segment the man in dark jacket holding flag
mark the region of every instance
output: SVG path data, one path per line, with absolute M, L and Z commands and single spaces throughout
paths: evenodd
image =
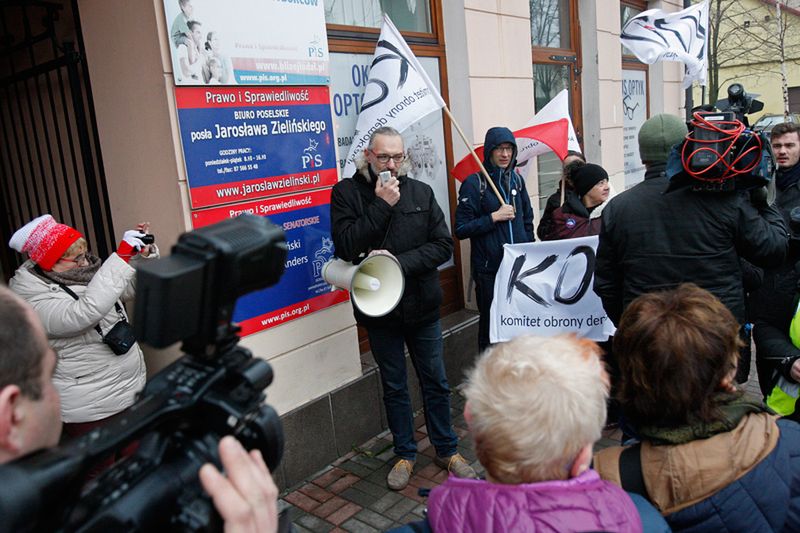
M 503 245 L 531 242 L 535 241 L 533 230 L 533 211 L 524 180 L 516 170 L 517 145 L 513 133 L 506 127 L 493 127 L 486 132 L 484 147 L 484 166 L 504 200 L 502 205 L 481 172 L 468 176 L 461 186 L 456 213 L 455 235 L 460 239 L 471 239 L 471 270 L 475 285 L 477 305 L 480 315 L 478 344 L 481 352 L 489 345 L 489 314 L 493 297 L 495 277 L 503 256 Z

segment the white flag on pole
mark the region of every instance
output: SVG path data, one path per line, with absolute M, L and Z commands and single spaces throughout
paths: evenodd
M 538 112 L 534 116 L 526 125 L 526 128 L 532 126 L 556 121 L 565 117 L 568 122 L 568 149 L 573 151 L 582 152 L 577 138 L 569 112 L 569 97 L 567 89 L 563 89 Z M 552 149 L 538 140 L 530 139 L 517 138 L 518 151 L 517 158 L 517 164 L 521 165 L 534 157 L 550 151 Z
M 660 60 L 679 61 L 684 63 L 686 68 L 683 85 L 686 89 L 696 80 L 702 85 L 706 86 L 707 74 L 707 47 L 709 27 L 708 22 L 709 13 L 708 0 L 704 1 L 678 12 L 668 13 L 658 9 L 647 10 L 631 18 L 622 29 L 620 40 L 639 60 L 647 64 L 652 64 Z
M 377 129 L 384 126 L 390 126 L 401 132 L 408 127 L 430 113 L 439 110 L 445 106 L 443 99 L 397 29 L 385 14 L 382 29 L 370 70 L 353 138 L 343 171 L 343 176 L 350 177 L 355 171 L 355 157 L 367 147 L 370 135 Z

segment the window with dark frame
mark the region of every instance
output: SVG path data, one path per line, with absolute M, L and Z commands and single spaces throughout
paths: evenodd
M 361 54 L 370 56 L 374 53 L 384 12 L 388 15 L 418 58 L 434 58 L 438 61 L 442 96 L 448 101 L 447 73 L 441 0 L 324 0 L 330 54 Z M 460 249 L 457 245 L 454 251 L 455 265 L 440 270 L 440 281 L 443 292 L 442 317 L 463 308 L 464 303 L 462 287 Z M 447 186 L 451 223 L 456 203 L 454 180 L 449 178 L 449 170 L 454 166 L 450 123 L 445 116 L 443 130 L 445 153 L 441 155 L 448 171 Z M 365 331 L 359 327 L 359 345 L 362 353 L 369 349 Z
M 531 18 L 532 52 L 534 83 L 534 111 L 538 111 L 562 90 L 567 88 L 569 95 L 571 116 L 579 141 L 582 139 L 582 113 L 580 87 L 581 59 L 580 52 L 580 26 L 578 18 L 578 0 L 529 0 Z M 562 171 L 561 161 L 552 153 L 546 153 L 536 158 L 539 192 L 539 201 L 540 213 L 544 208 L 548 197 L 556 191 L 559 185 Z

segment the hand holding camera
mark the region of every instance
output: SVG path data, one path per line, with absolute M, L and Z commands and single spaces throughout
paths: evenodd
M 153 253 L 157 253 L 157 249 L 154 244 L 155 240 L 154 235 L 148 233 L 150 225 L 149 222 L 143 222 L 138 224 L 136 229 L 125 231 L 118 247 L 117 253 L 121 258 L 127 262 L 135 255 L 140 252 L 143 257 L 148 257 Z

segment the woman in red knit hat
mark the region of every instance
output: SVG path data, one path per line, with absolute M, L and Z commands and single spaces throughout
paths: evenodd
M 50 214 L 38 217 L 21 228 L 12 237 L 8 245 L 22 254 L 27 252 L 29 259 L 19 267 L 9 283 L 10 288 L 31 304 L 44 325 L 51 345 L 59 356 L 53 379 L 61 399 L 61 415 L 66 436 L 75 436 L 85 433 L 134 403 L 135 397 L 145 384 L 145 366 L 142 351 L 129 334 L 130 345 L 124 341 L 113 347 L 106 342 L 108 333 L 119 323 L 128 319 L 121 302 L 133 297 L 135 269 L 129 263 L 132 258 L 157 256 L 155 245 L 147 245 L 141 240 L 148 228 L 146 223 L 126 232 L 116 252 L 103 261 L 89 252 L 87 242 L 75 228 L 56 222 Z M 124 323 L 116 331 L 126 333 Z

